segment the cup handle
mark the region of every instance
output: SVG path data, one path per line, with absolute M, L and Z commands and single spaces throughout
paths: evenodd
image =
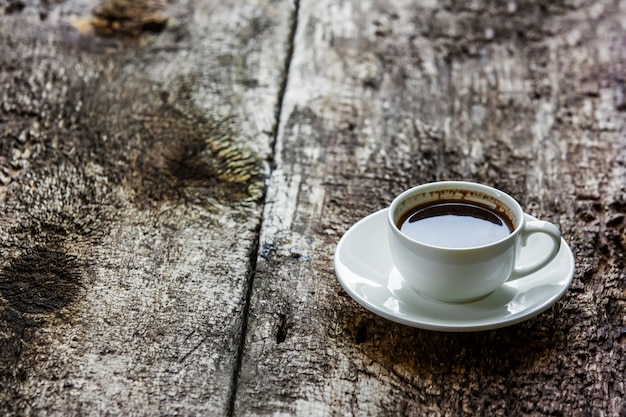
M 552 239 L 552 244 L 549 252 L 535 261 L 529 264 L 521 266 L 515 265 L 512 273 L 508 281 L 514 280 L 523 277 L 540 269 L 553 260 L 559 251 L 561 243 L 561 235 L 559 229 L 551 223 L 539 220 L 534 220 L 532 221 L 527 221 L 521 234 L 521 246 L 526 246 L 527 242 L 529 236 L 536 233 L 540 233 L 548 235 Z

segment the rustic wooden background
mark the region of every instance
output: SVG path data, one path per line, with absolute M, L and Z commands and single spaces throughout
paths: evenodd
M 0 0 L 0 414 L 9 416 L 200 415 L 214 416 L 483 415 L 625 416 L 626 326 L 626 2 L 615 0 L 501 1 L 197 0 Z M 356 220 L 389 204 L 395 194 L 417 184 L 442 179 L 465 179 L 493 185 L 515 196 L 529 213 L 557 224 L 575 253 L 577 268 L 572 287 L 552 309 L 524 323 L 492 331 L 456 334 L 414 329 L 387 321 L 364 310 L 342 290 L 334 275 L 332 257 L 339 238 Z

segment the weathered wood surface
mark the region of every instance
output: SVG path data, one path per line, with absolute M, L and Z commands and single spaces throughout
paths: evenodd
M 626 3 L 617 1 L 496 2 L 358 1 L 134 2 L 58 1 L 0 1 L 0 366 L 0 413 L 4 415 L 542 415 L 610 416 L 626 414 L 624 387 L 626 328 L 625 292 L 626 202 Z M 407 328 L 372 315 L 347 296 L 335 279 L 332 257 L 338 239 L 358 219 L 388 205 L 395 193 L 428 180 L 461 178 L 487 183 L 511 193 L 530 213 L 557 223 L 576 254 L 577 272 L 571 289 L 554 308 L 526 322 L 507 328 L 479 333 L 451 334 Z
M 0 277 L 0 415 L 229 415 L 231 408 L 249 288 L 261 219 L 264 187 L 272 145 L 294 8 L 288 2 L 102 1 L 0 1 Z
M 396 0 L 380 2 L 302 1 L 299 5 L 294 49 L 280 120 L 274 170 L 269 183 L 235 409 L 235 415 L 468 415 L 503 416 L 526 415 L 604 416 L 626 415 L 624 384 L 626 357 L 625 263 L 626 157 L 626 2 L 611 1 L 420 2 Z M 395 194 L 417 184 L 441 179 L 467 179 L 496 186 L 515 196 L 529 213 L 557 223 L 575 253 L 577 269 L 572 288 L 554 308 L 522 324 L 493 331 L 461 334 L 417 330 L 387 321 L 365 311 L 345 294 L 334 276 L 332 258 L 336 243 L 349 226 L 364 216 L 388 205 Z

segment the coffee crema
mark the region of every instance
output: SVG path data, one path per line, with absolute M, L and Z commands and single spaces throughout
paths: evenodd
M 513 225 L 506 215 L 491 208 L 485 207 L 474 202 L 458 201 L 438 201 L 425 204 L 415 207 L 405 214 L 399 221 L 397 226 L 403 234 L 422 243 L 437 247 L 458 249 L 484 246 L 506 238 L 514 229 Z

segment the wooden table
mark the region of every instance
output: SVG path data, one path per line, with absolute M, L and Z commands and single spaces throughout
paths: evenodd
M 527 0 L 502 2 L 285 0 L 209 1 L 88 1 L 0 0 L 0 414 L 10 416 L 200 415 L 209 416 L 480 415 L 625 416 L 626 301 L 626 2 L 606 0 L 538 2 Z M 333 270 L 333 254 L 340 237 L 359 219 L 387 206 L 396 194 L 414 185 L 443 179 L 464 179 L 492 185 L 513 195 L 529 213 L 557 224 L 575 254 L 576 272 L 568 293 L 548 311 L 517 325 L 483 332 L 451 333 L 416 329 L 386 320 L 363 309 L 340 287 Z

